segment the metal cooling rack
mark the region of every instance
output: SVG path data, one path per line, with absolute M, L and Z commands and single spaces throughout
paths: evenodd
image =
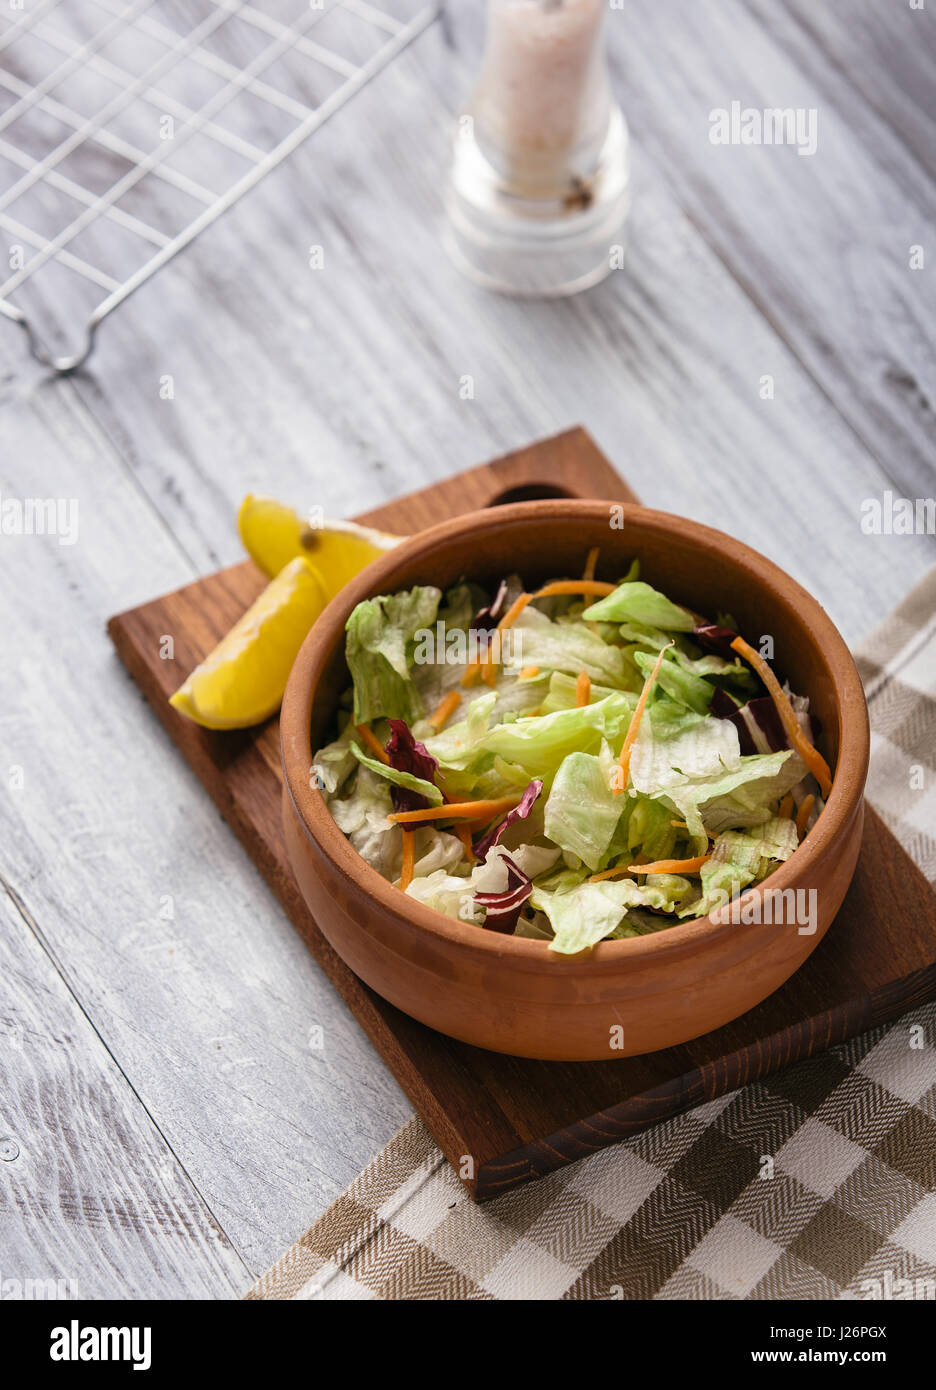
M 243 0 L 82 0 L 19 0 L 26 8 L 0 17 L 0 230 L 7 237 L 9 273 L 0 287 L 0 313 L 25 330 L 33 356 L 59 373 L 72 371 L 89 357 L 98 326 L 111 312 L 276 167 L 413 40 L 436 17 L 441 4 L 412 1 L 383 0 L 258 0 L 257 7 Z M 59 356 L 45 346 L 32 314 L 10 298 L 51 264 L 106 292 L 89 313 L 79 350 Z M 241 92 L 255 98 L 277 128 L 276 142 L 269 147 L 238 132 L 224 114 Z M 128 113 L 145 106 L 149 131 L 169 120 L 172 135 L 147 144 L 125 136 Z M 184 216 L 175 208 L 164 228 L 135 208 L 145 182 L 149 207 L 163 206 L 168 194 L 186 204 Z M 183 70 L 214 88 L 204 101 L 181 100 L 173 91 Z M 68 84 L 81 78 L 100 88 L 80 104 L 68 101 Z M 179 150 L 198 136 L 196 175 L 177 166 Z M 250 56 L 228 55 L 223 41 L 234 25 Z M 106 231 L 103 265 L 88 253 L 96 231 Z M 105 187 L 81 176 L 81 156 L 91 169 L 105 169 Z M 124 171 L 109 183 L 109 163 Z M 288 81 L 278 65 L 292 63 Z

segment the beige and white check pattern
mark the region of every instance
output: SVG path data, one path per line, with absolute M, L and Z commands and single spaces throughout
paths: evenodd
M 936 1298 L 936 1005 L 928 1005 L 874 1031 L 478 1207 L 471 1200 L 419 1120 L 412 1118 L 317 1222 L 247 1294 L 250 1299 L 368 1299 L 423 1300 Z M 866 644 L 857 658 L 869 698 L 873 736 L 868 796 L 932 883 L 936 879 L 936 569 Z

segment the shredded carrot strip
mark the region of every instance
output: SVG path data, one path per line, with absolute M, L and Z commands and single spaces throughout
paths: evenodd
M 677 820 L 671 820 L 670 822 L 671 826 L 678 828 L 688 829 L 688 825 L 685 821 Z
M 584 581 L 592 581 L 594 580 L 598 557 L 600 552 L 599 547 L 593 547 L 588 553 L 585 568 L 582 577 Z M 586 619 L 586 626 L 593 635 L 600 636 L 600 629 L 597 623 Z
M 620 865 L 591 876 L 589 881 L 601 881 L 605 879 L 615 878 L 632 874 L 636 866 L 641 865 L 646 861 L 646 855 L 642 852 L 636 856 L 635 864 L 628 866 Z
M 788 793 L 781 802 L 778 809 L 778 818 L 792 819 L 794 807 L 794 801 L 791 793 Z
M 463 819 L 469 821 L 477 820 L 481 823 L 507 811 L 518 805 L 522 797 L 518 795 L 486 800 L 480 800 L 452 803 L 415 810 L 390 814 L 389 819 L 395 823 L 407 824 L 439 819 Z
M 830 769 L 824 758 L 804 734 L 791 704 L 770 667 L 760 654 L 740 636 L 731 641 L 731 647 L 757 671 L 770 694 L 791 745 L 799 754 L 818 781 L 823 797 L 827 798 L 831 789 L 832 779 Z
M 539 674 L 540 668 L 538 665 L 533 665 L 523 668 L 520 673 L 522 679 L 531 679 Z
M 469 864 L 473 864 L 475 861 L 471 831 L 468 824 L 454 826 L 454 832 L 461 843 L 467 860 Z
M 475 860 L 472 841 L 470 822 L 461 824 L 456 824 L 451 827 L 452 831 L 460 841 L 469 864 L 473 864 Z M 467 799 L 460 794 L 450 793 L 441 788 L 445 804 L 457 804 Z
M 386 765 L 389 765 L 390 760 L 384 749 L 377 738 L 369 727 L 365 725 L 355 725 L 355 729 L 360 736 L 362 740 L 378 759 Z
M 698 872 L 711 856 L 709 854 L 684 860 L 664 860 L 651 863 L 637 863 L 625 866 L 620 865 L 590 876 L 589 881 L 596 882 L 621 877 L 625 875 L 667 873 L 677 874 Z
M 496 685 L 498 667 L 495 662 L 487 659 L 481 670 L 482 679 L 486 685 L 492 688 Z
M 629 866 L 630 871 L 636 874 L 693 874 L 699 872 L 704 864 L 712 857 L 709 853 L 698 857 L 680 860 L 661 860 L 646 864 Z
M 796 817 L 796 827 L 799 838 L 802 839 L 806 832 L 809 819 L 815 800 L 814 795 L 810 794 L 804 798 L 798 809 Z
M 581 579 L 583 580 L 556 581 L 546 585 L 528 597 L 535 598 L 576 594 L 605 596 L 616 591 L 617 585 L 592 579 Z
M 400 882 L 400 888 L 404 893 L 413 880 L 415 859 L 415 832 L 402 828 L 403 843 L 402 864 Z
M 583 669 L 578 676 L 576 686 L 576 705 L 580 707 L 588 705 L 590 701 L 591 681 L 587 671 Z
M 535 595 L 524 592 L 517 597 L 497 625 L 497 631 L 503 631 L 512 626 L 516 621 Z
M 497 625 L 496 631 L 501 632 L 513 626 L 533 598 L 570 594 L 584 594 L 602 596 L 615 592 L 617 585 L 584 579 L 571 581 L 558 581 L 547 585 L 534 593 L 523 592 L 515 599 Z M 472 686 L 481 675 L 489 686 L 493 686 L 496 680 L 494 665 L 485 652 L 475 657 L 467 666 L 461 680 L 462 686 Z
M 477 655 L 468 665 L 462 677 L 462 686 L 473 686 L 482 674 L 486 683 L 493 686 L 496 677 L 487 649 Z M 517 597 L 503 617 L 498 623 L 495 631 L 500 632 L 510 628 L 531 600 L 534 595 L 524 592 Z M 493 668 L 490 673 L 485 668 L 489 666 Z
M 462 845 L 468 864 L 473 864 L 477 861 L 473 848 L 472 829 L 475 825 L 474 820 L 453 824 L 450 831 L 458 838 Z M 443 790 L 442 794 L 445 802 L 450 805 L 464 803 L 468 798 L 456 793 L 449 793 Z M 481 826 L 488 822 L 482 821 Z
M 675 644 L 671 641 L 660 653 L 650 674 L 646 679 L 626 734 L 619 759 L 620 773 L 615 777 L 614 795 L 622 794 L 626 789 L 629 773 L 629 765 L 632 748 L 638 734 L 641 720 L 648 700 L 667 651 Z
M 451 690 L 442 700 L 429 720 L 437 733 L 442 729 L 458 706 L 461 698 L 457 691 Z
M 591 875 L 588 882 L 598 882 L 631 874 L 630 868 L 625 866 L 619 866 Z

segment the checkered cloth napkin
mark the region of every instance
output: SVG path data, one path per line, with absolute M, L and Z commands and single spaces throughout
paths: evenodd
M 418 1118 L 409 1121 L 329 1209 L 246 1295 L 251 1299 L 770 1299 L 936 1297 L 936 1005 L 930 1004 L 876 1030 L 478 1207 L 473 1203 Z M 936 879 L 936 580 L 934 569 L 863 648 L 857 660 L 869 698 L 873 735 L 868 796 L 932 883 Z

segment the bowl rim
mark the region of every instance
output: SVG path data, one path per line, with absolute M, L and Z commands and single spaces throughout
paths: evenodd
M 869 758 L 870 734 L 864 688 L 848 646 L 818 601 L 776 564 L 731 535 L 676 514 L 612 500 L 564 498 L 509 503 L 466 513 L 409 536 L 365 568 L 330 601 L 306 637 L 292 669 L 282 704 L 280 728 L 284 785 L 304 833 L 345 880 L 364 890 L 383 910 L 387 917 L 489 958 L 509 957 L 513 967 L 539 969 L 545 962 L 552 972 L 594 975 L 617 970 L 628 960 L 689 954 L 703 941 L 712 942 L 738 928 L 736 923 L 707 916 L 688 920 L 651 935 L 603 941 L 576 956 L 548 955 L 545 941 L 496 933 L 442 914 L 404 895 L 364 860 L 337 826 L 319 789 L 310 784 L 312 707 L 318 669 L 328 659 L 353 608 L 364 599 L 394 589 L 394 572 L 413 558 L 427 559 L 454 539 L 496 528 L 501 532 L 551 519 L 569 520 L 570 511 L 585 518 L 607 520 L 609 508 L 647 529 L 678 534 L 704 549 L 713 548 L 761 585 L 765 583 L 801 615 L 829 674 L 840 724 L 839 750 L 830 795 L 820 819 L 791 857 L 766 880 L 774 891 L 794 887 L 839 839 L 861 808 Z M 745 890 L 741 897 L 761 892 L 763 884 Z

